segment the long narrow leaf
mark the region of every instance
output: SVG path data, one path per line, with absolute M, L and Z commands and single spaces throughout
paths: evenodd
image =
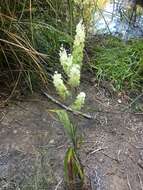
M 68 115 L 65 110 L 56 110 L 56 112 L 58 115 L 59 119 L 63 125 L 66 132 L 70 138 L 73 144 L 76 146 L 76 129 L 72 124 L 69 119 Z

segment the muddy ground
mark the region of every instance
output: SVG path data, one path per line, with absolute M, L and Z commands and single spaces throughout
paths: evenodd
M 112 96 L 112 93 L 104 87 L 99 88 L 94 84 L 93 84 L 87 82 L 82 85 L 81 89 L 87 93 L 87 97 L 85 109 L 83 111 L 97 117 L 95 120 L 90 119 L 90 120 L 77 116 L 74 119 L 74 123 L 78 125 L 79 131 L 83 136 L 84 141 L 82 144 L 80 149 L 82 162 L 85 168 L 86 174 L 90 180 L 92 190 L 143 190 L 143 113 L 129 113 L 134 111 L 128 107 L 129 103 L 129 100 L 127 96 L 122 97 Z M 66 148 L 69 144 L 62 126 L 58 121 L 56 115 L 50 112 L 50 109 L 57 108 L 57 105 L 50 101 L 44 96 L 35 94 L 35 95 L 25 98 L 24 101 L 13 101 L 7 106 L 0 109 L 0 190 L 63 190 L 63 160 Z M 140 106 L 143 106 L 143 101 L 140 99 Z M 48 93 L 55 97 L 55 94 L 51 94 L 51 89 Z

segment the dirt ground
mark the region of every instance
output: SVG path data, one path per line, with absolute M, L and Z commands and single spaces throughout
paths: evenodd
M 69 143 L 67 139 L 62 126 L 58 121 L 56 115 L 50 112 L 50 109 L 59 108 L 54 103 L 50 101 L 44 96 L 35 94 L 35 95 L 25 98 L 24 101 L 13 101 L 6 107 L 0 108 L 0 190 L 63 190 L 63 160 L 66 149 Z M 95 120 L 90 119 L 90 120 L 77 116 L 74 118 L 74 122 L 79 129 L 79 133 L 83 135 L 84 142 L 82 144 L 80 149 L 82 162 L 85 168 L 86 174 L 90 180 L 91 186 L 91 190 L 143 190 L 143 114 L 135 113 L 129 113 L 132 111 L 128 107 L 129 103 L 127 97 L 112 97 L 111 93 L 105 88 L 97 88 L 96 85 L 87 82 L 82 85 L 81 89 L 87 93 L 87 97 L 85 109 L 82 111 L 97 117 Z M 140 105 L 143 105 L 143 101 L 140 99 Z M 122 112 L 127 107 L 126 111 Z M 49 94 L 51 94 L 49 89 Z

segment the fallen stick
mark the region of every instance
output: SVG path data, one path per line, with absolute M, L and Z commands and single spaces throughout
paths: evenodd
M 64 104 L 63 104 L 59 101 L 57 100 L 46 92 L 44 91 L 41 92 L 49 99 L 53 102 L 60 106 L 62 108 L 74 114 L 75 115 L 80 115 L 85 118 L 88 119 L 90 119 L 95 120 L 96 118 L 96 116 L 92 116 L 88 114 L 78 111 L 76 111 L 69 107 Z

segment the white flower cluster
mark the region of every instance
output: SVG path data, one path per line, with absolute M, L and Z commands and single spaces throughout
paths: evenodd
M 74 42 L 74 46 L 79 46 L 79 45 L 84 43 L 85 39 L 85 28 L 83 24 L 83 23 L 82 19 L 78 24 L 76 28 L 76 33 Z
M 64 82 L 63 82 L 61 74 L 59 74 L 56 70 L 55 73 L 53 77 L 53 83 L 60 96 L 63 97 L 64 100 L 69 94 L 69 93 L 65 85 L 64 86 Z
M 85 29 L 83 24 L 82 21 L 80 21 L 76 28 L 76 32 L 73 49 L 72 55 L 67 53 L 63 46 L 61 48 L 59 54 L 60 58 L 60 62 L 66 75 L 68 76 L 68 83 L 72 88 L 75 87 L 79 86 L 80 82 L 80 75 L 81 67 L 83 56 L 83 52 L 85 36 Z M 60 96 L 64 98 L 65 99 L 68 94 L 69 96 L 69 93 L 62 79 L 62 76 L 56 72 L 55 73 L 53 77 L 53 81 L 54 85 L 58 92 Z M 82 92 L 81 94 L 79 94 L 75 102 L 76 107 L 79 109 L 81 108 L 83 103 L 84 105 L 84 99 L 85 97 Z
M 75 87 L 79 86 L 80 82 L 80 66 L 76 64 L 73 64 L 70 70 L 69 77 L 69 82 L 67 82 L 71 85 L 69 86 Z
M 63 69 L 69 78 L 69 81 L 68 82 L 71 87 L 75 87 L 79 86 L 80 82 L 80 66 L 77 64 L 73 64 L 72 61 L 72 55 L 70 54 L 68 55 L 66 51 L 63 47 L 61 47 L 60 52 L 60 62 L 63 67 Z
M 69 74 L 70 69 L 72 65 L 72 55 L 70 54 L 68 55 L 66 51 L 63 47 L 63 45 L 60 50 L 60 54 L 59 52 L 60 58 L 60 62 L 63 67 L 64 70 L 67 75 Z
M 72 104 L 72 108 L 76 110 L 80 110 L 84 105 L 86 94 L 84 92 L 80 92 L 76 98 L 76 99 L 73 105 Z
M 76 28 L 76 33 L 74 42 L 73 46 L 73 50 L 72 54 L 73 58 L 73 64 L 77 64 L 81 66 L 82 65 L 83 57 L 84 42 L 85 40 L 85 28 L 82 22 L 82 19 L 78 24 Z

